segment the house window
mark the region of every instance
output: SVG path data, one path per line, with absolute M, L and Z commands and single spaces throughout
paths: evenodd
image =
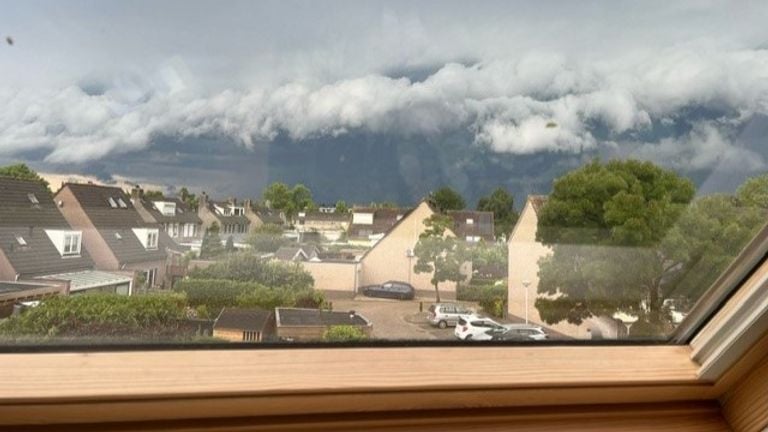
M 118 208 L 118 204 L 117 203 L 113 197 L 109 197 L 108 200 L 108 204 L 109 202 L 110 207 L 114 208 Z
M 127 204 L 125 202 L 122 198 L 118 197 L 117 200 L 118 203 L 120 208 L 127 208 Z
M 28 194 L 27 194 L 29 201 L 33 204 L 39 204 L 39 201 L 34 193 L 30 193 Z
M 466 220 L 466 224 L 468 225 L 472 225 L 474 224 L 474 220 L 471 218 L 467 218 Z
M 81 234 L 65 234 L 63 237 L 63 255 L 79 255 L 81 251 Z
M 158 246 L 158 234 L 157 230 L 149 230 L 147 233 L 147 244 L 146 248 L 149 249 L 156 249 Z
M 15 238 L 18 244 L 22 246 L 27 246 L 27 242 L 26 241 L 22 236 L 18 235 L 16 235 Z

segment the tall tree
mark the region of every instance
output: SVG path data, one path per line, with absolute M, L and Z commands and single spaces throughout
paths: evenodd
M 285 183 L 276 182 L 269 185 L 265 190 L 263 194 L 263 198 L 268 204 L 270 208 L 283 211 L 289 221 L 293 221 L 298 212 L 313 209 L 315 206 L 310 189 L 302 184 L 295 184 L 292 189 Z
M 336 202 L 335 207 L 335 212 L 338 213 L 342 214 L 347 213 L 349 212 L 349 208 L 344 200 L 340 200 Z
M 413 269 L 417 273 L 432 273 L 431 281 L 435 290 L 436 302 L 440 302 L 439 283 L 449 281 L 459 282 L 465 278 L 461 273 L 461 266 L 467 259 L 466 249 L 463 242 L 457 241 L 455 237 L 447 234 L 453 222 L 451 218 L 443 215 L 434 215 L 424 221 L 427 228 L 420 236 L 419 240 L 414 248 L 414 254 L 417 259 Z
M 462 196 L 452 188 L 445 186 L 430 194 L 428 200 L 430 204 L 443 214 L 450 210 L 461 210 L 465 208 L 466 204 Z
M 504 189 L 500 187 L 492 192 L 489 196 L 481 198 L 477 205 L 477 210 L 482 211 L 488 211 L 494 213 L 494 224 L 495 236 L 499 238 L 508 236 L 512 230 L 519 216 L 514 207 L 514 197 Z
M 152 190 L 148 190 L 143 193 L 144 197 L 150 200 L 160 200 L 164 199 L 164 194 L 160 191 Z
M 759 207 L 764 209 L 768 209 L 768 174 L 762 175 L 748 179 L 737 189 L 737 198 L 746 206 Z
M 35 181 L 41 184 L 50 191 L 49 183 L 36 172 L 23 163 L 19 163 L 1 167 L 0 168 L 0 176 L 11 177 L 20 180 L 26 180 Z
M 663 309 L 664 294 L 671 277 L 680 271 L 680 264 L 660 250 L 661 244 L 694 197 L 694 187 L 691 181 L 651 163 L 631 160 L 602 163 L 595 161 L 556 180 L 551 195 L 539 213 L 538 240 L 552 248 L 553 254 L 540 260 L 538 292 L 547 296 L 536 299 L 536 306 L 545 322 L 554 323 L 565 320 L 577 324 L 592 316 L 610 315 L 621 312 L 637 316 L 657 328 L 669 323 Z
M 201 245 L 200 257 L 204 259 L 212 258 L 222 254 L 224 250 L 219 232 L 220 230 L 218 225 L 215 221 L 205 232 Z
M 189 190 L 185 187 L 183 187 L 179 190 L 178 195 L 179 197 L 190 209 L 197 210 L 199 205 L 199 201 L 198 197 L 194 194 L 189 192 Z

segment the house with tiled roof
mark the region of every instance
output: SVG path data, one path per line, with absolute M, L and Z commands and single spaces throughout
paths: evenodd
M 160 224 L 168 236 L 180 245 L 199 249 L 203 237 L 202 220 L 198 215 L 196 210 L 191 208 L 182 200 L 176 197 L 148 198 L 140 187 L 136 186 L 131 191 L 131 202 L 142 217 L 145 222 Z
M 457 237 L 471 243 L 475 243 L 481 241 L 492 242 L 495 240 L 494 229 L 494 217 L 493 212 L 464 210 L 458 211 L 448 211 L 447 215 L 451 217 L 453 221 L 453 225 L 452 229 Z
M 132 278 L 120 273 L 107 273 L 94 270 L 95 261 L 89 250 L 83 247 L 84 231 L 79 227 L 73 227 L 61 213 L 61 202 L 55 201 L 46 187 L 37 182 L 0 177 L 0 280 L 9 281 L 42 281 L 46 284 L 57 284 L 64 287 L 66 292 L 76 293 L 95 290 L 117 292 L 128 294 Z M 88 285 L 81 283 L 83 278 L 89 279 Z
M 82 231 L 82 242 L 98 269 L 107 271 L 118 270 L 131 272 L 148 287 L 159 287 L 164 285 L 169 251 L 177 246 L 167 235 L 160 224 L 145 221 L 134 206 L 129 196 L 121 188 L 89 184 L 65 183 L 53 198 L 67 221 L 73 228 Z
M 213 337 L 219 338 L 233 342 L 261 342 L 272 338 L 275 333 L 275 326 L 274 315 L 272 311 L 254 307 L 249 308 L 223 308 L 215 321 L 213 329 Z
M 225 242 L 231 236 L 236 247 L 246 247 L 247 236 L 260 226 L 267 224 L 282 225 L 284 221 L 283 216 L 280 212 L 265 208 L 256 208 L 251 200 L 238 201 L 234 198 L 229 198 L 225 201 L 213 201 L 206 193 L 202 191 L 197 213 L 202 222 L 202 233 L 207 232 L 214 224 L 218 225 L 220 238 Z

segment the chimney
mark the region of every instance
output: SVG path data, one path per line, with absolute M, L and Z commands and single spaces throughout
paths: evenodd
M 199 200 L 199 204 L 198 211 L 207 208 L 208 198 L 208 196 L 205 191 L 200 192 Z
M 227 202 L 232 205 L 236 205 L 237 203 L 237 201 L 235 197 L 228 197 Z
M 245 209 L 245 213 L 248 214 L 253 213 L 252 206 L 252 202 L 250 199 L 246 199 L 243 204 Z
M 143 191 L 140 187 L 139 185 L 134 185 L 132 189 L 131 190 L 131 200 L 138 201 L 141 197 L 143 195 Z

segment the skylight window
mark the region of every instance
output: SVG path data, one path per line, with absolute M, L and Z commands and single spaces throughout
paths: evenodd
M 118 199 L 117 197 L 117 201 L 118 203 L 120 208 L 127 208 L 127 205 L 123 199 L 119 197 Z
M 15 238 L 18 244 L 22 246 L 27 246 L 27 242 L 22 236 L 18 235 L 16 235 Z
M 109 202 L 110 207 L 114 208 L 118 208 L 118 204 L 117 203 L 113 197 L 109 197 L 108 200 L 108 204 Z
M 29 200 L 32 204 L 39 204 L 39 201 L 34 193 L 29 193 L 27 196 Z
M 122 238 L 123 238 L 121 234 L 117 232 L 116 233 L 115 231 L 114 236 L 117 240 L 122 240 Z

